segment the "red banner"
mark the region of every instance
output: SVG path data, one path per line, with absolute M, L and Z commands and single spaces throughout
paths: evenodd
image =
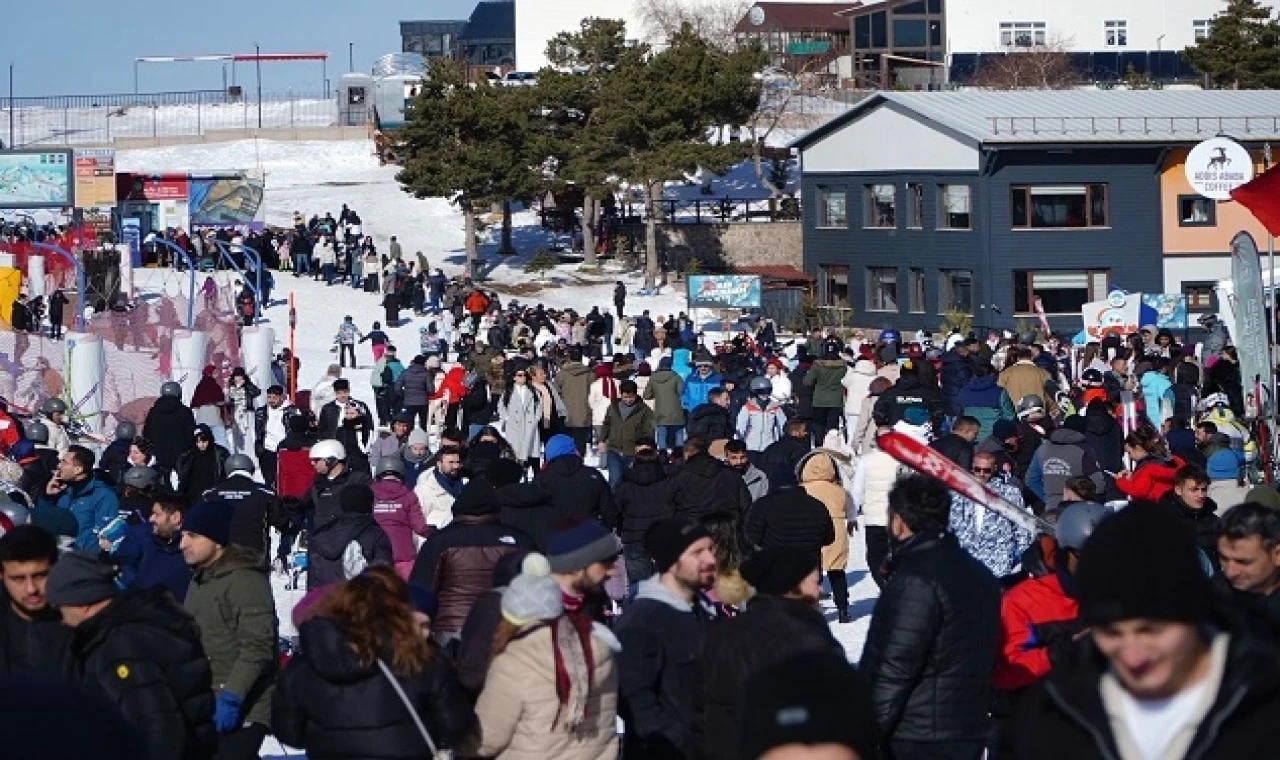
M 167 175 L 153 176 L 123 173 L 117 175 L 117 195 L 120 200 L 143 201 L 183 200 L 188 198 L 188 179 L 183 175 Z

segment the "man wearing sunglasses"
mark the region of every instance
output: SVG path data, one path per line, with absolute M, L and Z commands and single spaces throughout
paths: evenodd
M 1019 562 L 1022 553 L 1032 542 L 1033 536 L 1003 516 L 957 493 L 953 493 L 950 515 L 950 527 L 964 549 L 981 562 L 998 578 L 1011 574 Z M 972 474 L 998 495 L 1018 507 L 1025 506 L 1020 491 L 997 467 L 995 456 L 990 452 L 975 452 L 971 468 Z

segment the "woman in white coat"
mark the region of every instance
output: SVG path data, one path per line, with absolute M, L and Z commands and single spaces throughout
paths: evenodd
M 499 401 L 499 417 L 503 425 L 504 435 L 514 452 L 516 460 L 536 472 L 539 465 L 540 446 L 539 429 L 542 414 L 539 394 L 530 386 L 528 369 L 523 367 L 516 370 L 510 383 Z

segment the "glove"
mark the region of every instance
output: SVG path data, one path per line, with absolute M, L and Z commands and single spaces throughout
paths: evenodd
M 216 698 L 214 721 L 216 731 L 220 734 L 232 733 L 241 726 L 240 713 L 243 702 L 241 697 L 224 689 L 219 691 Z

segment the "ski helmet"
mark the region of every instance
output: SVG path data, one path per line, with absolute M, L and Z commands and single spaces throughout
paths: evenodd
M 1085 369 L 1081 376 L 1082 384 L 1089 387 L 1102 387 L 1104 380 L 1102 373 L 1095 368 Z
M 344 446 L 338 441 L 331 439 L 328 439 L 317 442 L 310 450 L 310 458 L 326 460 L 330 467 L 337 462 L 345 461 L 346 455 Z
M 1018 344 L 1029 346 L 1038 344 L 1036 333 L 1032 331 L 1025 331 L 1018 334 Z
M 379 458 L 374 477 L 380 479 L 384 476 L 389 474 L 394 475 L 399 479 L 403 480 L 405 473 L 403 460 L 397 456 L 384 456 Z
M 1036 413 L 1044 414 L 1044 404 L 1043 400 L 1040 396 L 1032 394 L 1028 394 L 1019 401 L 1017 409 L 1017 417 L 1021 419 Z
M 49 440 L 49 429 L 44 423 L 38 422 L 32 422 L 27 425 L 25 429 L 26 436 L 32 443 L 41 444 L 47 444 Z
M 1056 523 L 1055 536 L 1059 547 L 1065 549 L 1080 550 L 1100 522 L 1112 513 L 1105 505 L 1089 502 L 1082 502 L 1071 505 L 1061 512 Z
M 58 413 L 67 413 L 67 403 L 60 398 L 51 397 L 45 399 L 42 404 L 40 410 L 43 415 L 48 416 Z
M 170 397 L 181 398 L 183 394 L 183 390 L 181 385 L 174 381 L 167 381 L 161 385 L 160 394 L 163 397 Z
M 771 381 L 766 377 L 754 377 L 749 384 L 749 389 L 752 394 L 772 394 L 773 387 Z
M 126 486 L 145 491 L 151 490 L 157 487 L 160 481 L 159 475 L 154 468 L 143 466 L 135 466 L 128 469 L 123 476 L 123 481 Z
M 0 513 L 9 519 L 15 527 L 29 523 L 30 511 L 25 505 L 11 499 L 2 499 L 0 502 Z
M 131 441 L 137 437 L 137 429 L 134 423 L 127 421 L 122 421 L 117 424 L 115 431 L 115 438 L 118 440 L 124 440 Z
M 225 469 L 227 473 L 244 472 L 250 475 L 254 473 L 256 468 L 252 459 L 246 455 L 242 454 L 236 454 L 227 458 L 225 465 Z
M 1226 407 L 1230 405 L 1228 397 L 1225 393 L 1217 392 L 1207 396 L 1201 401 L 1200 408 L 1201 411 L 1207 411 L 1217 407 Z

